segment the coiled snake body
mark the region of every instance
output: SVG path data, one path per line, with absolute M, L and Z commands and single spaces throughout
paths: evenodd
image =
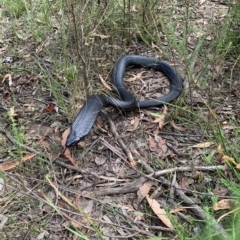
M 102 108 L 108 106 L 112 106 L 118 108 L 126 109 L 130 110 L 136 108 L 158 107 L 177 98 L 180 94 L 182 90 L 182 79 L 173 67 L 164 62 L 156 60 L 157 59 L 136 55 L 125 55 L 120 57 L 115 66 L 113 72 L 112 77 L 112 81 L 115 88 L 121 99 L 121 100 L 115 98 L 109 97 L 103 94 L 98 94 L 90 96 L 86 101 L 84 105 L 78 114 L 73 122 L 71 127 L 71 131 L 67 139 L 66 146 L 70 147 L 75 145 L 89 133 L 99 114 Z M 136 101 L 135 97 L 124 88 L 123 81 L 124 76 L 126 69 L 130 66 L 138 67 L 143 67 L 149 69 L 153 69 L 156 71 L 160 71 L 168 77 L 170 84 L 170 91 L 165 95 L 159 98 L 152 100 L 146 100 L 138 102 Z

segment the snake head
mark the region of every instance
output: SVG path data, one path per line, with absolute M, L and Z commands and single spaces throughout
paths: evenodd
M 74 131 L 72 129 L 67 139 L 66 143 L 66 147 L 71 147 L 75 145 L 80 141 L 78 135 L 77 137 L 77 133 Z

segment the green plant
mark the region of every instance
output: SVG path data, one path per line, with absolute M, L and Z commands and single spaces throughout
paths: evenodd
M 16 151 L 11 151 L 8 153 L 19 161 L 21 161 L 23 156 L 23 150 L 24 150 L 22 146 L 20 145 L 24 142 L 25 138 L 23 130 L 24 132 L 24 127 L 19 125 L 14 118 L 14 117 L 11 112 L 8 112 L 8 116 L 10 121 L 13 135 L 14 138 L 18 144 L 15 145 Z
M 1 1 L 5 9 L 7 10 L 16 17 L 18 18 L 19 17 L 26 13 L 27 9 L 29 5 L 29 1 L 27 0 L 3 0 Z

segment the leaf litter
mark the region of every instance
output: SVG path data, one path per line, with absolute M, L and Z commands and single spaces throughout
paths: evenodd
M 169 214 L 162 205 L 160 200 L 169 198 L 169 188 L 165 189 L 161 183 L 153 183 L 162 187 L 160 192 L 161 196 L 155 199 L 149 194 L 155 186 L 152 182 L 145 181 L 133 190 L 129 187 L 124 189 L 124 193 L 111 195 L 111 191 L 119 187 L 123 187 L 139 177 L 134 170 L 129 167 L 127 162 L 120 159 L 100 142 L 95 141 L 99 135 L 103 135 L 105 140 L 110 143 L 115 150 L 124 156 L 123 150 L 110 131 L 108 124 L 104 118 L 98 121 L 99 127 L 95 127 L 86 138 L 80 151 L 73 149 L 64 149 L 63 157 L 59 156 L 57 160 L 67 165 L 59 167 L 52 156 L 58 156 L 63 150 L 60 145 L 64 148 L 69 129 L 64 132 L 65 127 L 69 124 L 61 109 L 56 111 L 54 100 L 44 82 L 47 76 L 30 74 L 9 72 L 6 70 L 1 77 L 1 101 L 5 107 L 24 129 L 25 138 L 24 144 L 40 147 L 42 151 L 50 153 L 49 165 L 38 163 L 37 156 L 29 152 L 19 161 L 12 157 L 10 163 L 3 170 L 14 170 L 10 174 L 16 174 L 16 180 L 19 172 L 24 179 L 23 183 L 20 181 L 15 185 L 8 179 L 7 183 L 13 186 L 31 186 L 28 192 L 34 196 L 49 196 L 52 189 L 57 191 L 51 200 L 57 204 L 52 208 L 45 202 L 35 211 L 27 213 L 15 210 L 22 218 L 16 218 L 16 222 L 28 221 L 28 216 L 34 220 L 47 221 L 46 230 L 42 230 L 38 237 L 45 237 L 51 239 L 68 239 L 65 234 L 65 230 L 69 223 L 79 229 L 91 239 L 93 231 L 87 223 L 86 218 L 81 217 L 70 207 L 77 208 L 74 202 L 78 198 L 87 203 L 83 209 L 86 214 L 99 222 L 107 236 L 115 234 L 114 228 L 123 237 L 137 232 L 138 236 L 145 237 L 159 233 L 153 227 L 163 227 L 163 234 L 167 233 L 165 227 L 174 230 L 171 220 L 171 214 L 181 211 L 188 215 L 188 209 L 181 206 L 177 208 L 168 203 Z M 212 150 L 216 148 L 215 143 L 202 138 L 200 128 L 179 122 L 171 119 L 172 115 L 176 114 L 176 110 L 170 106 L 161 109 L 133 111 L 125 115 L 115 110 L 108 110 L 121 137 L 132 152 L 135 159 L 147 163 L 147 167 L 144 163 L 140 168 L 149 173 L 153 170 L 169 168 L 173 165 L 180 166 L 185 162 L 189 165 L 203 164 L 202 157 L 202 150 Z M 141 70 L 137 72 L 133 70 L 124 78 L 128 89 L 134 88 L 134 94 L 139 99 L 151 99 L 166 94 L 169 86 L 168 82 L 162 74 Z M 50 59 L 45 50 L 51 45 L 55 46 L 51 38 L 46 38 L 44 43 L 32 44 L 32 35 L 26 32 L 18 31 L 17 37 L 23 41 L 19 47 L 23 52 L 23 58 L 19 59 L 9 53 L 9 41 L 3 37 L 4 46 L 1 50 L 5 66 L 10 66 L 34 63 L 33 51 L 41 58 Z M 217 5 L 208 8 L 209 1 L 199 1 L 199 7 L 196 11 L 196 23 L 199 30 L 188 39 L 189 48 L 194 48 L 197 38 L 204 33 Z M 197 177 L 183 172 L 181 177 L 177 178 L 179 185 L 186 190 L 194 190 L 199 187 L 198 183 L 207 178 L 208 173 L 197 173 Z M 234 130 L 229 119 L 238 113 L 233 107 L 223 110 L 231 105 L 239 107 L 239 103 L 227 101 L 219 107 L 224 111 L 215 111 L 227 121 L 222 123 L 223 130 L 228 131 Z M 237 168 L 239 167 L 234 158 L 226 154 L 219 146 L 216 152 L 220 157 L 213 156 L 214 160 L 222 164 L 231 163 Z M 195 84 L 199 88 L 193 95 L 192 103 L 196 109 L 204 103 L 203 99 L 208 99 L 206 92 L 200 92 L 201 85 L 197 80 Z M 226 198 L 213 207 L 219 211 L 226 209 L 232 210 L 231 201 Z M 150 56 L 159 57 L 145 46 L 138 43 L 140 54 Z M 62 84 L 67 80 L 55 69 L 48 68 L 52 75 Z M 98 73 L 101 82 L 105 89 L 112 90 L 111 85 L 102 74 Z M 89 193 L 96 194 L 102 190 L 108 190 L 104 197 L 92 198 Z M 17 147 L 13 143 L 9 149 L 2 149 L 6 156 L 10 152 L 17 152 Z M 147 231 L 139 231 L 129 228 L 129 222 L 136 225 L 140 229 L 151 229 L 152 234 Z M 50 173 L 57 185 L 50 182 L 47 186 L 44 176 Z M 9 129 L 9 120 L 5 114 L 0 125 Z M 212 189 L 216 193 L 227 194 L 227 190 L 219 186 Z M 192 155 L 188 159 L 176 153 L 190 150 Z M 145 202 L 154 214 L 146 221 L 147 216 Z M 162 55 L 164 48 L 152 43 L 152 47 Z M 176 56 L 174 63 L 176 67 L 183 65 L 180 57 Z M 210 66 L 217 73 L 221 74 L 221 68 L 217 62 L 216 66 Z M 196 74 L 202 67 L 202 63 L 197 61 L 195 70 Z M 18 235 L 24 236 L 25 232 L 12 232 L 14 238 Z M 52 122 L 60 122 L 61 127 L 51 127 Z M 226 14 L 225 7 L 221 11 L 220 20 Z M 59 215 L 64 216 L 66 223 L 62 224 Z M 168 147 L 167 142 L 178 151 L 175 152 Z M 217 84 L 213 87 L 216 92 L 221 90 Z M 62 195 L 56 187 L 64 190 L 66 194 Z M 4 190 L 5 197 L 13 192 Z M 57 199 L 56 195 L 62 196 L 65 201 Z M 2 227 L 10 227 L 5 220 Z M 76 109 L 83 103 L 75 102 Z M 51 212 L 51 218 L 46 217 L 46 212 Z M 205 38 L 212 42 L 212 35 Z M 206 192 L 208 188 L 200 188 L 202 192 Z M 29 65 L 35 72 L 36 66 Z M 169 44 L 163 38 L 163 45 Z M 112 67 L 112 61 L 105 63 Z M 7 207 L 11 210 L 11 205 L 6 202 Z M 156 221 L 155 215 L 162 221 Z M 179 21 L 179 31 L 181 28 L 181 21 Z M 124 180 L 121 184 L 116 180 Z M 81 223 L 87 224 L 87 229 Z M 176 10 L 182 12 L 181 7 Z M 107 179 L 102 181 L 101 176 Z M 54 231 L 56 227 L 60 232 Z M 106 35 L 100 34 L 100 38 Z M 134 51 L 133 45 L 130 51 Z M 186 105 L 187 110 L 191 106 Z M 140 192 L 142 196 L 136 196 Z M 52 216 L 57 217 L 54 221 Z M 81 177 L 71 177 L 76 175 Z M 30 208 L 34 208 L 34 203 Z M 185 72 L 179 67 L 180 71 Z

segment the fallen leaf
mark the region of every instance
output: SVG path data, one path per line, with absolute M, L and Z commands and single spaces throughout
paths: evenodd
M 51 103 L 45 108 L 45 112 L 49 113 L 52 112 L 55 107 L 55 104 L 53 103 Z
M 154 139 L 150 136 L 149 135 L 149 140 L 148 141 L 149 145 L 149 149 L 152 151 L 155 151 L 157 146 L 157 144 Z
M 131 121 L 131 125 L 134 125 L 132 126 L 134 127 L 131 126 L 131 127 L 126 130 L 131 132 L 136 130 L 139 124 L 139 119 L 140 118 L 136 117 Z
M 196 144 L 189 147 L 188 148 L 188 149 L 193 148 L 206 148 L 214 144 L 214 142 L 204 142 L 202 143 Z
M 152 44 L 151 42 L 152 48 L 156 48 L 161 54 L 162 52 L 162 50 L 156 45 L 152 42 Z
M 76 160 L 72 157 L 70 148 L 67 148 L 66 145 L 67 138 L 70 133 L 71 129 L 69 128 L 65 130 L 62 135 L 62 139 L 61 144 L 64 149 L 65 149 L 64 152 L 64 156 L 74 165 L 72 166 L 78 167 Z
M 221 144 L 219 144 L 217 148 L 217 150 L 220 155 L 224 155 L 224 154 Z
M 70 148 L 66 148 L 64 151 L 64 156 L 74 165 L 72 166 L 78 167 L 76 160 L 72 157 L 71 153 Z
M 182 126 L 177 126 L 173 120 L 171 121 L 170 122 L 170 123 L 174 129 L 178 129 L 176 130 L 181 131 L 183 132 L 186 131 L 186 128 L 180 127 Z
M 16 112 L 15 114 L 14 106 L 9 109 L 9 114 L 14 117 L 15 116 L 17 116 Z
M 153 184 L 153 182 L 151 181 L 146 181 L 139 189 L 138 191 L 144 198 L 148 195 L 151 188 Z
M 223 155 L 222 158 L 223 162 L 230 162 L 236 165 L 237 165 L 236 161 L 234 160 L 235 159 L 226 155 Z
M 187 211 L 185 207 L 180 206 L 170 211 L 170 213 L 184 212 L 186 212 Z
M 159 129 L 162 129 L 163 125 L 164 127 L 165 120 L 167 113 L 168 108 L 167 107 L 165 104 L 163 108 L 163 113 L 161 114 L 155 113 L 151 113 L 149 114 L 153 116 L 157 118 L 152 122 L 157 123 L 159 124 Z
M 8 77 L 9 82 L 9 86 L 13 85 L 12 84 L 12 78 L 11 74 L 6 74 L 3 78 L 2 82 L 3 84 Z
M 146 198 L 150 206 L 153 211 L 158 217 L 166 226 L 172 230 L 174 230 L 174 228 L 170 220 L 167 216 L 166 212 L 155 199 L 151 199 L 148 194 L 146 197 Z
M 213 190 L 213 194 L 218 195 L 224 196 L 228 193 L 228 189 L 224 187 L 219 188 L 221 189 L 217 189 Z
M 72 128 L 69 128 L 65 130 L 62 135 L 62 139 L 61 143 L 62 147 L 65 147 L 66 145 L 67 138 L 70 133 L 71 129 Z
M 158 144 L 158 147 L 160 147 L 166 144 L 166 139 L 163 139 L 159 140 L 157 144 Z
M 103 127 L 104 126 L 104 122 L 102 117 L 100 114 L 97 118 L 96 123 L 101 127 Z
M 95 163 L 99 166 L 103 165 L 106 161 L 107 159 L 105 157 L 101 156 L 102 157 L 95 157 Z
M 238 169 L 240 169 L 240 164 L 236 164 L 238 165 L 234 166 Z
M 224 154 L 223 150 L 221 145 L 218 145 L 217 150 L 220 156 L 220 160 L 225 163 L 228 162 L 230 162 L 234 164 L 237 169 L 240 169 L 240 164 L 237 163 L 234 158 L 228 156 Z
M 235 200 L 231 199 L 223 199 L 218 202 L 214 204 L 213 208 L 215 211 L 223 209 L 231 209 L 236 205 L 239 203 Z
M 194 180 L 190 178 L 186 177 L 182 177 L 179 181 L 178 183 L 180 187 L 181 187 L 184 192 L 185 192 L 189 189 L 189 185 L 193 184 L 194 182 Z
M 29 155 L 22 158 L 21 161 L 18 161 L 16 160 L 0 165 L 0 170 L 5 171 L 10 170 L 14 168 L 18 165 L 19 165 L 22 160 L 22 163 L 23 162 L 27 161 L 31 159 L 35 156 L 37 155 L 35 154 L 31 154 L 33 155 Z
M 141 78 L 142 74 L 146 72 L 147 71 L 144 71 L 140 72 L 136 75 L 133 77 L 129 78 L 126 80 L 124 81 L 128 82 L 132 82 L 137 80 Z
M 106 82 L 100 74 L 98 74 L 99 78 L 106 89 L 110 90 L 111 92 L 112 90 L 112 89 Z

